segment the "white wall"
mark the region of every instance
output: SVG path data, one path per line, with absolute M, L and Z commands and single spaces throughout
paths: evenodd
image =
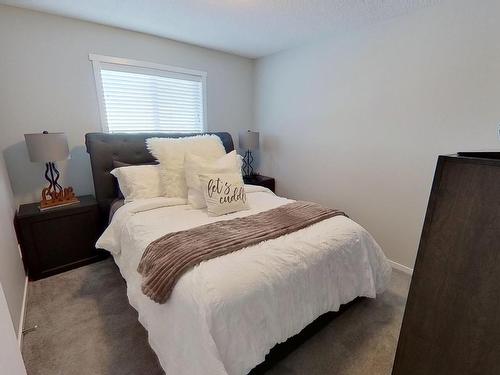
M 493 0 L 469 1 L 449 1 L 346 35 L 327 38 L 309 45 L 258 60 L 256 67 L 256 126 L 262 133 L 263 147 L 260 171 L 276 177 L 278 193 L 296 198 L 316 201 L 343 209 L 372 233 L 392 260 L 413 267 L 437 155 L 464 150 L 474 150 L 499 147 L 495 129 L 500 120 L 500 2 Z
M 23 296 L 25 281 L 25 274 L 21 259 L 13 226 L 14 210 L 12 194 L 4 162 L 0 157 L 0 284 L 2 285 L 9 309 L 13 327 L 17 333 L 19 327 L 22 308 Z
M 2 288 L 2 284 L 0 282 L 0 370 L 2 374 L 17 375 L 25 375 L 26 372 L 16 338 L 14 330 L 12 326 L 6 302 Z
M 239 129 L 256 127 L 262 132 L 261 173 L 276 176 L 278 192 L 295 198 L 314 200 L 343 209 L 373 233 L 391 259 L 411 267 L 414 261 L 437 154 L 497 147 L 496 126 L 500 119 L 500 25 L 497 21 L 500 5 L 497 1 L 444 0 L 437 5 L 360 30 L 329 38 L 258 60 L 255 67 L 252 60 L 147 35 L 51 15 L 0 5 L 0 149 L 5 157 L 17 203 L 36 200 L 43 183 L 42 166 L 29 162 L 23 139 L 23 133 L 45 130 L 67 132 L 73 158 L 62 167 L 64 183 L 73 185 L 80 195 L 93 191 L 89 162 L 83 146 L 83 133 L 101 130 L 89 53 L 125 57 L 208 71 L 208 125 L 210 130 L 229 130 L 235 137 Z
M 42 165 L 30 163 L 25 146 L 23 133 L 46 131 L 64 131 L 68 136 L 72 157 L 69 162 L 61 163 L 63 175 L 62 182 L 73 186 L 79 194 L 93 193 L 93 188 L 89 161 L 83 145 L 85 132 L 101 131 L 92 67 L 88 57 L 89 53 L 129 58 L 207 71 L 208 130 L 230 131 L 236 137 L 238 130 L 251 127 L 253 120 L 253 60 L 148 35 L 47 14 L 6 6 L 0 6 L 0 149 L 5 157 L 14 193 L 17 203 L 36 201 L 44 183 Z

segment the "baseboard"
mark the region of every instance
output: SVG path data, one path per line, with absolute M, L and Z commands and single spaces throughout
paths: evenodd
M 23 335 L 24 323 L 26 312 L 27 293 L 28 287 L 28 276 L 26 276 L 25 281 L 24 290 L 23 294 L 22 305 L 17 335 L 19 348 L 22 349 Z
M 388 260 L 392 267 L 397 270 L 401 271 L 406 274 L 411 275 L 413 274 L 413 269 L 396 262 L 391 260 Z

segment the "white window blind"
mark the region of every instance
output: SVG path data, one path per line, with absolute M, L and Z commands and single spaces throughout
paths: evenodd
M 158 132 L 189 133 L 202 132 L 205 128 L 205 100 L 204 96 L 206 76 L 205 72 L 200 72 L 149 63 L 90 55 L 93 61 L 103 129 L 111 133 L 124 132 Z

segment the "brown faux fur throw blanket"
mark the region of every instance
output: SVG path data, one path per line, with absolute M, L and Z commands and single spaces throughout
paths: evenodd
M 146 248 L 138 267 L 138 272 L 143 275 L 142 291 L 154 301 L 160 303 L 165 303 L 170 295 L 176 283 L 183 274 L 193 267 L 204 261 L 236 251 L 304 228 L 326 219 L 336 216 L 345 214 L 338 210 L 326 208 L 314 203 L 298 201 L 250 216 L 212 223 L 193 228 L 188 230 L 170 233 L 154 241 Z

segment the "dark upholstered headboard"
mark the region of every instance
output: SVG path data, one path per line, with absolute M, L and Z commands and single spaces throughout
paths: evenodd
M 113 168 L 113 161 L 119 161 L 131 164 L 139 164 L 151 162 L 155 160 L 146 147 L 145 139 L 155 137 L 163 137 L 176 138 L 197 135 L 200 133 L 193 134 L 185 133 L 181 134 L 161 133 L 115 133 L 111 134 L 107 133 L 87 133 L 85 137 L 86 148 L 90 156 L 96 199 L 97 199 L 104 221 L 107 222 L 109 212 L 111 203 L 118 197 L 118 190 L 116 180 L 110 173 Z M 214 134 L 220 137 L 227 153 L 235 149 L 232 138 L 230 134 L 226 132 L 204 133 L 205 134 Z

